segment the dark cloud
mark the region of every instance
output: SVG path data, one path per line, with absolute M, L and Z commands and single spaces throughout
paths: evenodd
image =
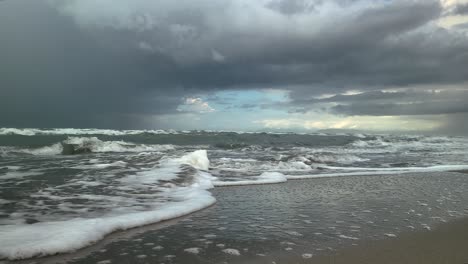
M 463 4 L 458 4 L 454 7 L 452 12 L 451 13 L 451 14 L 456 15 L 467 15 L 468 13 L 468 3 L 461 3 Z
M 313 3 L 310 2 L 312 1 L 300 0 L 274 0 L 267 4 L 267 6 L 273 10 L 280 12 L 284 14 L 291 15 L 310 12 L 315 10 L 314 7 Z
M 459 113 L 468 113 L 468 106 L 464 100 L 460 102 L 450 102 L 436 103 L 432 102 L 414 103 L 407 103 L 403 104 L 397 103 L 383 103 L 385 104 L 372 103 L 358 104 L 354 103 L 347 105 L 339 105 L 332 107 L 333 111 L 339 114 L 354 115 L 381 116 L 392 116 L 425 115 L 450 114 Z
M 0 23 L 2 38 L 0 49 L 2 56 L 0 85 L 2 94 L 0 101 L 0 119 L 4 126 L 64 126 L 83 127 L 90 126 L 105 127 L 132 126 L 132 114 L 151 113 L 164 113 L 174 111 L 180 100 L 181 91 L 170 81 L 171 63 L 168 59 L 154 55 L 150 59 L 136 50 L 112 48 L 107 47 L 92 35 L 77 28 L 75 24 L 66 17 L 58 16 L 56 11 L 43 3 L 32 1 L 8 1 L 0 12 L 0 16 L 5 23 Z M 162 94 L 157 92 L 164 89 Z
M 290 90 L 291 103 L 283 106 L 290 111 L 310 111 L 309 106 L 336 103 L 333 112 L 347 115 L 426 114 L 456 113 L 465 111 L 461 102 L 449 105 L 451 98 L 434 105 L 434 99 L 421 94 L 385 93 L 377 90 L 389 87 L 405 87 L 431 85 L 461 85 L 468 80 L 468 40 L 465 34 L 456 31 L 439 28 L 432 23 L 444 13 L 439 1 L 365 1 L 273 0 L 265 4 L 261 1 L 230 1 L 198 0 L 177 2 L 171 1 L 125 1 L 102 7 L 103 1 L 93 0 L 33 1 L 2 1 L 0 12 L 0 58 L 0 90 L 0 126 L 28 126 L 119 127 L 128 128 L 140 125 L 144 116 L 178 114 L 177 108 L 187 96 L 231 89 L 281 88 Z M 355 96 L 337 95 L 331 98 L 318 100 L 313 97 L 326 93 L 339 93 L 350 89 L 359 89 L 365 92 Z M 408 98 L 416 98 L 423 101 L 409 104 Z M 244 104 L 241 108 L 252 108 L 252 105 Z
M 468 114 L 464 113 L 459 114 L 445 115 L 441 117 L 443 124 L 440 129 L 436 132 L 445 134 L 461 136 L 464 136 L 468 135 L 468 122 L 465 121 L 468 120 Z
M 395 92 L 371 91 L 348 95 L 340 94 L 324 98 L 298 99 L 282 104 L 275 104 L 263 105 L 263 107 L 270 108 L 280 108 L 288 109 L 293 113 L 304 113 L 312 111 L 319 112 L 331 112 L 339 115 L 350 116 L 357 116 L 361 115 L 368 116 L 409 116 L 416 115 L 420 116 L 427 115 L 455 114 L 460 113 L 468 113 L 468 86 L 466 90 L 414 90 Z

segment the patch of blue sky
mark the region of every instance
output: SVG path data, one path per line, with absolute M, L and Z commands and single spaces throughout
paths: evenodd
M 229 111 L 233 109 L 240 110 L 244 110 L 248 111 L 252 109 L 261 108 L 266 105 L 272 105 L 276 103 L 280 103 L 288 101 L 288 91 L 281 90 L 277 89 L 260 89 L 256 90 L 236 90 L 224 91 L 218 92 L 204 98 L 211 106 L 219 111 Z

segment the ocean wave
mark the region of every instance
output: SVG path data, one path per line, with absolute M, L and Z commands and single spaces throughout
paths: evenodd
M 357 140 L 349 144 L 346 151 L 360 153 L 395 153 L 407 151 L 417 152 L 420 151 L 435 151 L 439 152 L 448 149 L 454 150 L 468 143 L 467 139 L 465 138 L 436 137 L 412 136 L 379 136 L 374 139 L 364 140 Z
M 47 146 L 36 148 L 8 147 L 4 146 L 0 146 L 0 151 L 3 156 L 14 153 L 37 155 L 58 155 L 63 154 L 70 155 L 74 154 L 93 153 L 118 152 L 162 152 L 172 150 L 176 147 L 172 145 L 154 145 L 138 144 L 122 141 L 105 141 L 101 140 L 96 137 L 70 137 L 63 141 Z
M 0 258 L 15 260 L 67 252 L 75 250 L 91 245 L 110 233 L 175 218 L 203 209 L 215 203 L 215 199 L 208 190 L 213 187 L 213 178 L 209 173 L 202 171 L 209 168 L 209 162 L 206 151 L 199 150 L 177 158 L 168 158 L 160 162 L 160 166 L 137 174 L 132 177 L 125 177 L 119 180 L 124 188 L 133 190 L 124 196 L 94 195 L 79 195 L 80 200 L 97 201 L 87 204 L 91 205 L 110 198 L 111 204 L 122 203 L 128 200 L 128 207 L 119 207 L 109 213 L 97 217 L 87 218 L 73 218 L 64 220 L 39 222 L 34 224 L 14 224 L 0 225 Z M 43 192 L 35 195 L 36 199 L 44 198 L 58 199 L 62 201 L 67 201 L 75 197 L 66 198 L 69 193 L 63 193 L 64 197 Z M 152 198 L 145 206 L 141 206 L 142 201 L 136 202 L 132 196 L 139 197 L 136 193 Z M 183 174 L 184 166 L 191 168 L 191 174 Z M 182 182 L 176 180 L 182 177 Z
M 348 165 L 360 162 L 368 161 L 369 159 L 359 157 L 354 155 L 333 153 L 321 153 L 307 154 L 303 154 L 295 155 L 280 155 L 269 160 L 246 159 L 230 158 L 221 158 L 216 160 L 212 168 L 223 171 L 237 171 L 251 172 L 268 171 L 286 172 L 298 171 L 296 172 L 305 171 L 313 171 L 316 167 L 328 164 L 344 164 Z

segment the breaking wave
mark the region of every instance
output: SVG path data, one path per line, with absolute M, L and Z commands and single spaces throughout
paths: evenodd
M 175 146 L 171 145 L 152 145 L 138 144 L 121 141 L 105 141 L 101 140 L 96 137 L 69 137 L 69 138 L 59 143 L 57 143 L 47 146 L 36 148 L 6 147 L 4 146 L 0 147 L 0 151 L 5 155 L 9 153 L 18 153 L 36 155 L 59 155 L 63 154 L 68 155 L 88 153 L 122 152 L 159 152 L 173 150 Z
M 209 163 L 206 150 L 199 150 L 177 158 L 163 160 L 157 167 L 118 179 L 113 182 L 116 190 L 124 188 L 128 191 L 124 196 L 119 195 L 117 191 L 114 195 L 72 195 L 68 192 L 61 192 L 57 186 L 54 194 L 45 192 L 37 193 L 34 197 L 43 201 L 59 199 L 70 204 L 67 208 L 74 211 L 93 210 L 105 213 L 89 218 L 76 217 L 57 221 L 41 221 L 41 215 L 31 216 L 40 220 L 34 224 L 14 224 L 0 225 L 0 258 L 21 259 L 67 252 L 85 247 L 102 239 L 105 235 L 117 231 L 154 223 L 178 217 L 203 209 L 215 203 L 215 199 L 208 190 L 213 187 L 211 175 L 203 170 L 208 169 Z M 101 201 L 114 201 L 110 204 L 118 203 L 120 208 L 107 208 L 108 204 Z M 74 203 L 75 197 L 90 201 L 90 203 L 80 204 Z M 43 202 L 42 212 L 48 210 Z M 143 201 L 141 197 L 146 197 Z

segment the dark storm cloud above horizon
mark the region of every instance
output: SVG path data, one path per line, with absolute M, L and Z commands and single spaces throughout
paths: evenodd
M 465 27 L 443 28 L 435 23 L 443 16 L 444 8 L 439 1 L 294 0 L 260 0 L 256 1 L 230 0 L 161 1 L 59 0 L 16 0 L 0 2 L 0 92 L 0 126 L 31 127 L 95 127 L 132 128 L 145 125 L 143 120 L 148 116 L 180 113 L 178 107 L 186 97 L 235 89 L 246 90 L 271 88 L 288 90 L 290 99 L 286 107 L 288 111 L 309 111 L 317 103 L 315 97 L 325 94 L 339 94 L 353 89 L 364 93 L 360 96 L 328 99 L 330 113 L 342 115 L 428 115 L 468 113 L 465 102 L 468 98 L 464 92 L 443 92 L 438 95 L 429 95 L 425 92 L 378 93 L 381 89 L 445 86 L 467 89 L 468 75 L 468 36 Z M 452 9 L 461 14 L 466 6 L 461 4 Z
M 463 3 L 465 4 L 460 4 L 455 6 L 453 9 L 452 13 L 456 15 L 463 15 L 468 14 L 468 3 Z

